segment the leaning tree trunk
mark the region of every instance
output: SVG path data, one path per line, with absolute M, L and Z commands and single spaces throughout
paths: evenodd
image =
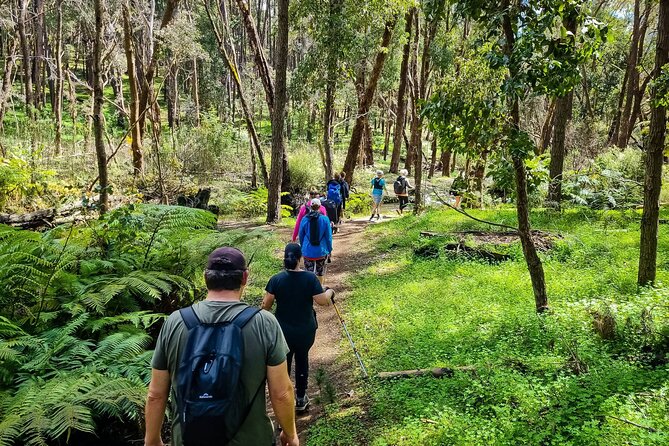
M 535 299 L 536 312 L 544 312 L 548 307 L 548 300 L 546 290 L 545 276 L 542 263 L 539 257 L 532 237 L 529 212 L 529 200 L 527 188 L 527 175 L 524 160 L 517 155 L 512 157 L 516 186 L 516 202 L 518 221 L 518 231 L 531 280 Z M 503 17 L 503 28 L 506 39 L 506 53 L 509 57 L 514 50 L 515 38 L 511 17 L 506 12 Z M 510 106 L 511 126 L 510 131 L 517 132 L 520 128 L 519 100 L 517 96 L 513 96 Z M 516 76 L 512 69 L 511 76 Z M 508 0 L 504 3 L 508 6 Z
M 268 187 L 269 183 L 269 179 L 263 152 L 260 143 L 259 137 L 253 121 L 253 116 L 248 104 L 237 66 L 237 57 L 235 49 L 231 39 L 231 33 L 228 24 L 227 9 L 224 1 L 219 4 L 219 12 L 222 18 L 227 39 L 227 46 L 220 31 L 216 25 L 207 2 L 205 5 L 208 17 L 216 38 L 219 50 L 223 56 L 238 93 L 248 131 L 252 146 L 256 152 L 260 166 L 264 186 Z
M 650 129 L 646 150 L 645 163 L 644 204 L 641 226 L 639 270 L 638 275 L 638 284 L 642 286 L 654 283 L 656 276 L 656 270 L 659 216 L 659 200 L 662 183 L 663 154 L 665 146 L 666 122 L 666 108 L 657 102 L 662 94 L 655 85 L 652 90 Z M 669 0 L 661 0 L 659 12 L 655 62 L 655 76 L 659 76 L 663 67 L 669 62 Z
M 108 209 L 109 204 L 108 189 L 108 185 L 107 160 L 103 137 L 103 131 L 104 119 L 102 110 L 104 101 L 101 74 L 101 56 L 103 43 L 102 38 L 103 29 L 102 18 L 103 11 L 102 0 L 94 0 L 95 20 L 95 34 L 93 48 L 93 93 L 94 97 L 93 118 L 95 146 L 99 177 L 100 191 L 99 211 L 102 216 Z
M 364 95 L 358 109 L 355 124 L 352 133 L 347 155 L 344 166 L 344 170 L 350 178 L 350 182 L 354 183 L 354 173 L 361 144 L 366 117 L 373 99 L 385 60 L 386 59 L 393 29 L 396 21 L 396 16 L 386 22 L 381 44 L 381 48 L 377 54 L 370 78 L 366 86 Z
M 0 92 L 0 130 L 2 129 L 4 117 L 6 110 L 6 105 L 12 89 L 12 81 L 14 69 L 16 62 L 15 62 L 17 55 L 15 54 L 17 47 L 17 40 L 13 38 L 7 47 L 7 52 L 4 66 L 2 84 Z
M 142 129 L 140 123 L 140 101 L 138 88 L 137 73 L 135 66 L 135 53 L 132 41 L 132 32 L 128 2 L 122 5 L 124 47 L 126 58 L 129 89 L 130 95 L 129 106 L 130 114 L 129 119 L 133 172 L 135 178 L 143 175 L 144 166 L 142 148 Z
M 276 64 L 276 73 L 274 107 L 272 115 L 272 160 L 269 181 L 268 195 L 267 222 L 272 223 L 281 220 L 281 189 L 283 173 L 283 162 L 285 153 L 284 128 L 287 100 L 287 89 L 288 35 L 289 28 L 288 17 L 288 0 L 277 0 L 277 18 L 276 51 L 277 55 Z
M 403 134 L 405 126 L 407 101 L 405 96 L 408 82 L 409 68 L 409 61 L 411 45 L 411 34 L 413 22 L 413 17 L 416 12 L 416 8 L 412 6 L 405 16 L 405 36 L 407 40 L 403 47 L 403 56 L 400 71 L 400 81 L 398 91 L 396 120 L 393 141 L 393 150 L 391 158 L 390 172 L 397 173 L 399 169 L 402 143 L 403 143 Z

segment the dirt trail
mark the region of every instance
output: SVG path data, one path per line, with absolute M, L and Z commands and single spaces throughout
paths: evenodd
M 309 359 L 310 368 L 308 394 L 310 398 L 310 405 L 308 411 L 297 414 L 296 421 L 301 444 L 306 444 L 308 430 L 323 414 L 323 407 L 329 398 L 333 397 L 337 400 L 344 398 L 355 388 L 353 363 L 357 367 L 352 351 L 347 343 L 342 342 L 344 336 L 337 314 L 332 306 L 323 307 L 315 306 L 318 323 L 318 328 L 314 345 L 310 350 Z M 328 264 L 325 284 L 335 290 L 338 307 L 346 320 L 345 301 L 350 291 L 346 284 L 348 278 L 370 262 L 371 254 L 371 245 L 365 241 L 364 230 L 370 224 L 366 218 L 346 220 L 341 226 L 338 233 L 333 236 L 333 244 L 332 263 Z M 275 229 L 282 239 L 289 240 L 292 233 L 292 228 Z M 350 355 L 352 360 L 337 360 L 342 355 Z M 323 378 L 320 386 L 317 379 L 319 375 Z M 268 403 L 268 412 L 272 415 L 271 405 Z M 333 394 L 328 395 L 327 386 Z

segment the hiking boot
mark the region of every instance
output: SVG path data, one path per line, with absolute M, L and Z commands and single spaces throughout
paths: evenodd
M 309 398 L 307 394 L 305 393 L 306 394 L 302 397 L 297 397 L 296 400 L 296 411 L 305 411 L 309 405 Z

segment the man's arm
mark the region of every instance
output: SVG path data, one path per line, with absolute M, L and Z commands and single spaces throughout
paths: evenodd
M 298 446 L 299 444 L 295 422 L 295 408 L 294 389 L 287 371 L 287 363 L 285 361 L 280 364 L 275 366 L 267 366 L 267 377 L 270 400 L 276 417 L 279 424 L 283 430 L 283 435 L 288 441 L 285 443 L 290 446 Z
M 271 309 L 274 302 L 275 298 L 274 294 L 267 292 L 266 292 L 261 305 L 261 309 L 267 310 L 268 311 Z
M 170 384 L 170 376 L 168 370 L 159 370 L 154 368 L 149 386 L 145 410 L 145 423 L 146 429 L 144 446 L 163 446 L 161 435 L 161 429 L 164 417 L 169 394 Z

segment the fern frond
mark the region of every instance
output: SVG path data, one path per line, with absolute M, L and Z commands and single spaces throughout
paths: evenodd
M 126 313 L 120 315 L 102 318 L 92 321 L 87 325 L 94 333 L 108 327 L 120 325 L 129 323 L 138 328 L 147 328 L 159 321 L 167 318 L 168 315 L 152 313 L 148 311 L 138 311 L 140 312 Z

